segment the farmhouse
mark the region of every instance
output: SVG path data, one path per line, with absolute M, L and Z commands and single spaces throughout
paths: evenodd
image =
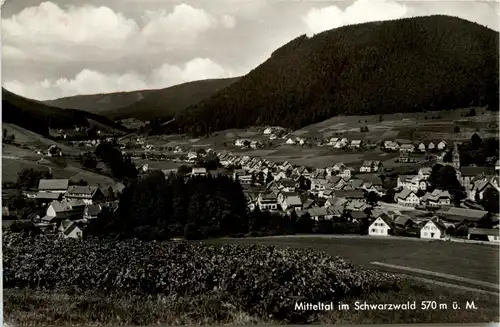
M 294 208 L 295 209 L 301 209 L 302 207 L 302 202 L 298 193 L 293 192 L 287 193 L 289 192 L 284 192 L 279 195 L 278 199 L 282 208 L 282 210 L 286 210 Z
M 441 151 L 446 149 L 448 145 L 447 144 L 445 141 L 442 141 L 438 143 L 437 148 L 437 149 Z
M 382 216 L 378 218 L 369 226 L 368 234 L 372 236 L 386 236 L 390 235 L 392 228 L 393 223 L 391 219 L 386 216 Z
M 67 179 L 40 179 L 38 189 L 41 194 L 41 192 L 60 193 L 65 193 L 68 189 L 69 184 L 69 180 Z
M 71 186 L 65 194 L 65 198 L 70 199 L 81 199 L 86 204 L 90 204 L 104 202 L 106 198 L 103 192 L 99 187 L 95 186 Z
M 63 220 L 67 219 L 74 220 L 82 219 L 85 207 L 85 203 L 81 200 L 65 200 L 59 201 L 53 201 L 47 209 L 46 215 L 42 220 L 50 222 L 54 221 Z
M 421 203 L 429 206 L 433 206 L 450 205 L 451 203 L 451 197 L 448 191 L 444 191 L 437 189 L 436 189 L 431 193 L 427 192 L 426 194 L 421 197 Z
M 334 138 L 330 138 L 328 145 L 333 146 L 339 141 L 339 138 L 335 137 Z
M 431 151 L 435 149 L 436 147 L 436 145 L 432 142 L 431 141 L 428 145 L 428 150 Z
M 420 233 L 420 238 L 427 239 L 439 239 L 443 238 L 447 236 L 446 231 L 446 226 L 440 221 L 436 219 L 434 220 L 430 220 L 421 228 Z
M 83 218 L 86 219 L 96 219 L 101 212 L 102 211 L 102 207 L 98 204 L 93 204 L 91 205 L 87 205 L 84 210 L 84 213 Z
M 263 211 L 273 211 L 278 209 L 278 203 L 276 195 L 272 193 L 260 193 L 257 200 L 257 204 L 260 210 Z
M 250 146 L 250 147 L 254 149 L 260 148 L 264 145 L 259 141 L 253 140 L 255 141 L 251 141 Z
M 420 152 L 424 152 L 426 151 L 426 147 L 424 143 L 420 143 L 418 147 L 418 148 Z
M 383 166 L 381 162 L 382 161 L 364 161 L 361 167 L 360 168 L 360 172 L 365 173 L 375 172 L 379 171 L 382 167 Z
M 409 228 L 407 227 L 412 227 L 416 224 L 415 223 L 411 218 L 407 216 L 401 215 L 402 216 L 398 216 L 394 221 L 394 225 L 399 228 L 404 229 Z
M 415 193 L 415 192 L 409 189 L 405 188 L 400 192 L 395 194 L 395 202 L 399 204 L 399 205 L 413 207 L 417 206 L 420 202 L 420 201 L 418 197 Z
M 68 238 L 81 239 L 83 234 L 83 233 L 82 229 L 78 226 L 76 222 L 68 220 L 66 220 L 61 223 L 59 230 L 61 231 L 64 238 Z
M 292 138 L 288 138 L 286 142 L 285 143 L 289 145 L 295 145 L 296 143 Z
M 420 181 L 418 177 L 418 175 L 400 175 L 397 180 L 397 188 L 401 188 L 408 189 L 416 193 L 417 193 L 420 188 Z
M 430 177 L 432 170 L 432 168 L 428 167 L 423 167 L 419 169 L 418 174 L 418 179 L 421 180 L 428 180 L 429 176 Z
M 486 178 L 481 178 L 481 179 L 474 181 L 472 186 L 471 184 L 470 188 L 471 188 L 468 193 L 469 197 L 469 199 L 473 201 L 482 200 L 484 196 L 485 191 L 491 188 L 494 189 L 499 190 L 497 186 L 496 188 L 491 181 L 492 180 L 490 180 Z
M 205 176 L 207 175 L 207 171 L 206 168 L 202 167 L 193 167 L 191 172 L 191 176 Z
M 471 240 L 486 240 L 492 242 L 500 242 L 500 238 L 499 229 L 494 229 L 474 228 L 469 228 L 468 231 L 468 239 Z
M 362 199 L 364 198 L 364 194 L 362 191 L 358 190 L 346 191 L 342 190 L 340 191 L 336 191 L 334 192 L 334 196 L 337 198 L 349 200 L 358 199 Z
M 343 138 L 337 142 L 334 146 L 334 148 L 339 149 L 341 149 L 346 147 L 349 141 L 347 140 L 349 139 Z
M 384 144 L 384 148 L 387 150 L 395 151 L 399 150 L 399 144 L 397 142 L 391 141 L 385 141 Z
M 402 152 L 406 152 L 410 153 L 415 151 L 415 146 L 412 144 L 402 144 L 399 149 L 401 153 Z
M 493 168 L 491 167 L 462 167 L 460 170 L 460 182 L 461 184 L 466 190 L 471 189 L 471 185 L 473 185 L 473 180 L 476 179 L 483 177 L 490 176 L 494 176 L 495 172 Z

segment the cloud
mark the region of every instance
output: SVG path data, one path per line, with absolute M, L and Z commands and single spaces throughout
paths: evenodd
M 122 57 L 147 58 L 148 54 L 159 50 L 163 53 L 174 50 L 178 51 L 190 47 L 195 46 L 199 36 L 210 29 L 219 28 L 233 28 L 235 24 L 234 18 L 229 16 L 217 18 L 202 9 L 196 8 L 186 4 L 178 4 L 169 12 L 162 10 L 146 12 L 143 22 L 138 22 L 122 14 L 104 6 L 99 7 L 87 5 L 77 7 L 72 5 L 64 9 L 51 2 L 44 2 L 37 6 L 25 8 L 19 13 L 8 18 L 2 19 L 1 26 L 4 45 L 15 47 L 18 51 L 9 50 L 9 58 L 27 56 L 40 62 L 75 62 L 89 60 L 105 62 L 112 61 Z
M 131 91 L 143 89 L 148 89 L 163 88 L 191 81 L 212 78 L 216 78 L 233 77 L 232 73 L 213 61 L 207 58 L 196 58 L 180 66 L 165 64 L 151 71 L 150 76 L 145 76 L 132 71 L 124 74 L 106 74 L 88 69 L 84 69 L 73 78 L 69 79 L 63 78 L 52 80 L 47 79 L 29 84 L 21 82 L 16 80 L 4 82 L 4 87 L 12 92 L 20 95 L 38 100 L 45 100 L 81 94 L 88 94 L 107 93 L 123 91 Z
M 311 8 L 303 18 L 303 21 L 306 25 L 310 34 L 316 34 L 328 30 L 346 25 L 362 23 L 373 21 L 379 21 L 396 19 L 406 17 L 411 14 L 411 9 L 405 5 L 393 1 L 387 0 L 376 1 L 370 0 L 358 0 L 343 10 L 336 6 L 331 6 L 320 8 Z

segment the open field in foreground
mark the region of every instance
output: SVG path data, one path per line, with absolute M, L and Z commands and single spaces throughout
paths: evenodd
M 370 263 L 374 261 L 443 273 L 498 284 L 499 276 L 499 270 L 498 261 L 500 250 L 498 246 L 491 246 L 479 244 L 468 244 L 439 241 L 424 241 L 417 239 L 406 240 L 401 238 L 394 239 L 365 236 L 353 237 L 318 237 L 285 236 L 281 237 L 271 237 L 236 239 L 223 239 L 206 241 L 212 244 L 252 244 L 275 245 L 279 247 L 285 247 L 304 248 L 311 247 L 316 250 L 324 251 L 333 256 L 340 256 L 354 263 L 369 268 L 374 268 Z

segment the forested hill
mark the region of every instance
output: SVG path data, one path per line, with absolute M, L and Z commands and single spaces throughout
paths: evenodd
M 365 23 L 343 27 L 321 33 L 311 38 L 302 35 L 275 51 L 269 59 L 235 83 L 206 100 L 190 107 L 176 118 L 177 126 L 168 125 L 171 130 L 156 130 L 162 132 L 182 131 L 197 135 L 230 128 L 242 128 L 252 125 L 276 125 L 297 128 L 338 115 L 376 114 L 430 110 L 442 110 L 473 106 L 488 106 L 493 110 L 498 110 L 499 33 L 466 20 L 448 16 L 428 16 L 390 21 Z
M 146 90 L 135 91 L 104 94 L 86 95 L 81 95 L 46 101 L 44 103 L 48 105 L 64 108 L 71 108 L 84 110 L 94 113 L 116 120 L 133 118 L 145 121 L 157 118 L 171 117 L 177 113 L 182 111 L 188 107 L 208 98 L 217 92 L 232 84 L 238 80 L 238 78 L 225 78 L 223 79 L 212 79 L 189 82 L 162 89 Z
M 11 123 L 44 136 L 49 136 L 49 128 L 71 128 L 75 126 L 88 126 L 91 121 L 96 122 L 118 132 L 128 132 L 128 129 L 104 117 L 84 111 L 72 109 L 64 109 L 48 106 L 40 102 L 17 95 L 3 88 L 2 89 L 2 121 L 6 123 Z

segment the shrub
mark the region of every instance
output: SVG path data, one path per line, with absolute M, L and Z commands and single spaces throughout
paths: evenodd
M 311 249 L 281 249 L 271 246 L 255 245 L 251 246 L 233 245 L 215 246 L 191 243 L 168 242 L 119 241 L 108 239 L 91 238 L 83 241 L 66 239 L 51 240 L 41 237 L 25 237 L 7 232 L 4 236 L 4 287 L 59 291 L 70 289 L 96 295 L 166 296 L 173 299 L 186 296 L 210 295 L 214 298 L 223 298 L 239 310 L 268 319 L 292 323 L 304 323 L 314 321 L 316 312 L 292 310 L 296 302 L 337 302 L 348 296 L 356 297 L 366 293 L 385 290 L 397 290 L 399 279 L 391 274 L 359 269 L 339 257 L 334 258 L 322 252 L 317 252 Z

